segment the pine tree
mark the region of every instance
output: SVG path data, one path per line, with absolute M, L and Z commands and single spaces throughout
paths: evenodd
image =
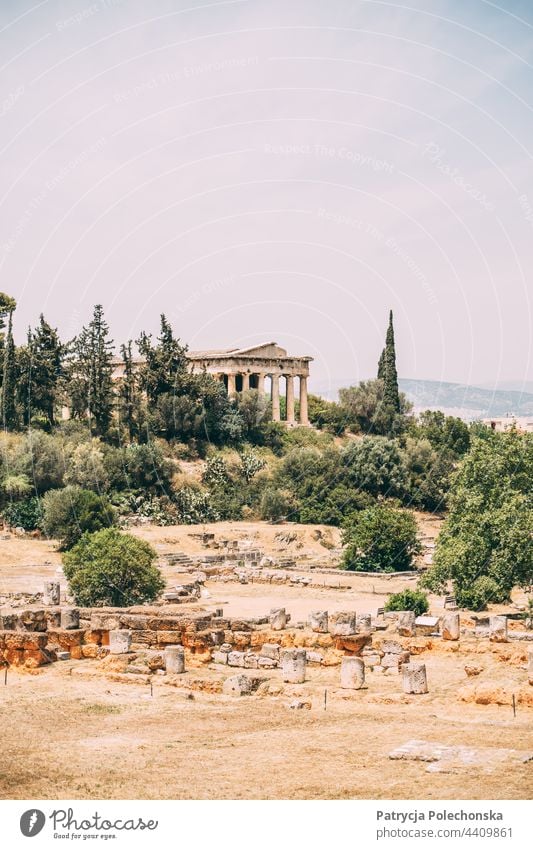
M 153 346 L 151 336 L 143 333 L 137 342 L 140 352 L 144 359 L 144 363 L 140 373 L 140 380 L 149 404 L 156 404 L 160 397 L 167 394 L 180 394 L 180 384 L 188 372 L 188 363 L 186 355 L 188 348 L 182 345 L 179 339 L 174 338 L 172 328 L 163 313 L 161 319 L 160 334 L 157 339 L 157 345 Z
M 92 320 L 72 342 L 69 349 L 68 392 L 73 416 L 81 418 L 88 417 L 91 430 L 97 435 L 104 436 L 108 432 L 112 417 L 114 401 L 112 375 L 113 341 L 109 339 L 109 328 L 104 318 L 102 305 L 95 305 Z
M 57 331 L 49 325 L 41 313 L 39 325 L 33 332 L 29 329 L 27 346 L 18 350 L 20 377 L 17 389 L 17 395 L 25 424 L 30 424 L 34 416 L 42 417 L 50 428 L 55 424 L 55 408 L 57 404 L 62 365 L 63 349 Z
M 127 428 L 130 441 L 138 434 L 141 403 L 139 395 L 139 380 L 135 370 L 132 352 L 132 343 L 130 339 L 127 344 L 121 346 L 121 354 L 124 366 L 124 374 L 120 382 L 118 390 L 119 408 L 119 414 L 121 423 Z
M 3 362 L 2 386 L 0 403 L 2 426 L 5 430 L 13 430 L 17 424 L 17 415 L 15 397 L 17 381 L 16 376 L 16 355 L 13 337 L 12 328 L 13 309 L 9 309 L 8 330 L 5 342 Z

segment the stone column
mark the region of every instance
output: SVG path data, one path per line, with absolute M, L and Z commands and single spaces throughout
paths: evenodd
M 308 622 L 309 626 L 314 632 L 321 633 L 328 633 L 328 611 L 313 611 L 309 613 Z
M 442 640 L 451 640 L 455 641 L 460 639 L 460 617 L 458 613 L 450 613 L 443 616 L 441 627 Z
M 265 393 L 265 375 L 262 373 L 258 373 L 257 377 L 258 381 L 257 386 L 257 390 L 259 394 L 264 395 Z
M 178 645 L 170 645 L 165 648 L 164 656 L 165 658 L 165 668 L 167 673 L 174 674 L 180 674 L 185 672 L 185 667 L 184 650 L 182 646 Z
M 413 694 L 423 694 L 428 692 L 426 670 L 425 664 L 417 663 L 406 663 L 402 665 L 403 683 L 403 689 L 404 693 Z
M 294 398 L 294 377 L 291 375 L 286 375 L 286 410 L 287 414 L 286 418 L 288 423 L 294 423 L 295 419 Z
M 358 657 L 350 656 L 342 657 L 340 675 L 340 686 L 344 689 L 361 689 L 365 682 L 365 672 L 364 661 Z
M 60 605 L 60 583 L 55 581 L 44 581 L 43 603 L 46 605 Z
M 276 631 L 279 630 L 283 630 L 286 626 L 287 622 L 286 609 L 284 608 L 273 608 L 270 612 L 269 620 L 271 629 Z
M 302 375 L 300 377 L 300 395 L 299 399 L 300 407 L 300 425 L 309 425 L 308 412 L 308 400 L 307 377 Z
M 287 683 L 299 684 L 305 682 L 306 674 L 306 649 L 289 649 L 281 652 L 281 664 L 283 681 Z
M 236 378 L 235 374 L 227 374 L 227 381 L 228 395 L 234 395 L 236 392 Z
M 130 630 L 111 630 L 109 633 L 109 647 L 111 655 L 116 655 L 128 653 L 130 651 L 132 639 L 132 635 Z
M 249 373 L 243 373 L 242 376 L 242 390 L 243 392 L 249 390 L 250 386 L 250 377 Z
M 507 616 L 490 616 L 489 621 L 489 640 L 495 642 L 507 642 Z
M 279 382 L 279 374 L 272 374 L 272 420 L 280 422 L 280 405 Z

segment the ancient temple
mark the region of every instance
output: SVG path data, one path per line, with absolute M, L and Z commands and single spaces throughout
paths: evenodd
M 230 396 L 252 388 L 270 395 L 272 403 L 272 420 L 281 421 L 281 410 L 280 399 L 282 390 L 285 390 L 285 420 L 288 425 L 308 425 L 307 381 L 309 374 L 309 364 L 312 360 L 311 356 L 297 357 L 288 356 L 287 351 L 274 342 L 270 342 L 249 347 L 219 350 L 189 351 L 187 355 L 194 373 L 205 371 L 224 383 Z M 114 379 L 120 379 L 124 372 L 124 365 L 121 359 L 114 360 Z M 295 415 L 295 389 L 298 389 L 299 409 L 298 422 Z M 137 368 L 143 360 L 137 358 L 133 363 Z
M 256 389 L 261 392 L 269 391 L 272 403 L 272 417 L 274 421 L 280 421 L 280 390 L 285 389 L 286 424 L 296 424 L 295 411 L 295 378 L 298 382 L 299 410 L 299 424 L 308 426 L 307 383 L 309 372 L 309 363 L 313 360 L 310 356 L 298 357 L 289 356 L 286 351 L 274 342 L 270 342 L 244 348 L 222 350 L 188 351 L 188 357 L 192 364 L 194 373 L 205 370 L 224 383 L 230 395 L 249 389 Z

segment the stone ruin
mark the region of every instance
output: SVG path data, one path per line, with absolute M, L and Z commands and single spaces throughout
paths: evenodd
M 356 691 L 367 687 L 366 672 L 399 676 L 404 694 L 419 695 L 429 692 L 426 666 L 415 657 L 430 646 L 433 640 L 456 641 L 467 635 L 458 613 L 446 613 L 441 617 L 416 617 L 409 612 L 385 614 L 375 618 L 349 610 L 331 613 L 326 610 L 311 611 L 306 622 L 293 622 L 286 608 L 274 608 L 264 617 L 242 618 L 223 616 L 223 610 L 185 609 L 173 605 L 120 608 L 78 608 L 58 604 L 58 583 L 47 582 L 44 595 L 49 604 L 0 610 L 0 666 L 21 667 L 32 670 L 57 661 L 90 659 L 101 662 L 101 672 L 118 675 L 124 680 L 139 676 L 142 681 L 155 674 L 171 679 L 207 665 L 225 676 L 216 693 L 247 695 L 256 691 L 275 669 L 286 684 L 304 684 L 312 667 L 339 667 L 339 688 L 343 691 Z M 514 634 L 508 632 L 505 617 L 491 617 L 489 632 L 485 635 L 490 643 L 510 640 Z M 527 679 L 533 686 L 533 650 L 529 651 Z

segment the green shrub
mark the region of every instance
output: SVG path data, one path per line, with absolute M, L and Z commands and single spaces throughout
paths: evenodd
M 486 609 L 488 602 L 496 603 L 506 601 L 507 595 L 495 580 L 487 576 L 480 576 L 472 583 L 470 587 L 464 587 L 456 592 L 456 597 L 457 603 L 460 607 L 478 611 Z
M 406 589 L 401 592 L 393 594 L 389 597 L 385 605 L 385 611 L 413 611 L 418 617 L 429 610 L 429 604 L 427 596 L 424 592 L 417 590 Z
M 269 487 L 264 490 L 261 500 L 260 510 L 261 518 L 266 521 L 270 521 L 277 522 L 286 517 L 290 509 L 289 499 L 287 498 L 286 494 L 279 490 Z
M 115 514 L 113 509 L 106 498 L 99 496 L 93 492 L 74 486 L 68 486 L 63 489 L 50 491 L 42 498 L 43 528 L 47 536 L 58 539 L 62 550 L 69 549 L 78 542 L 85 532 L 92 533 L 111 526 L 115 524 Z
M 407 510 L 397 509 L 378 504 L 350 516 L 343 535 L 343 543 L 346 547 L 343 558 L 343 567 L 348 570 L 386 572 L 404 571 L 412 568 L 414 555 L 421 551 L 417 533 L 417 525 L 414 516 Z
M 107 448 L 105 460 L 111 483 L 112 488 L 116 490 L 137 490 L 148 491 L 154 494 L 170 494 L 172 477 L 174 470 L 174 463 L 166 457 L 160 445 L 154 441 L 147 444 L 130 444 L 117 449 Z
M 198 524 L 219 521 L 219 516 L 211 503 L 209 493 L 190 487 L 184 487 L 176 492 L 174 499 L 178 515 L 178 520 L 180 524 Z
M 42 513 L 40 500 L 36 497 L 32 497 L 6 505 L 3 509 L 2 514 L 5 521 L 10 527 L 21 527 L 27 531 L 32 531 L 41 528 L 42 524 Z
M 164 589 L 165 583 L 159 570 L 154 564 L 157 557 L 155 550 L 146 542 L 112 528 L 108 528 L 92 534 L 86 533 L 72 549 L 63 556 L 64 572 L 77 605 L 88 607 L 102 606 L 121 607 L 142 604 L 156 599 Z

